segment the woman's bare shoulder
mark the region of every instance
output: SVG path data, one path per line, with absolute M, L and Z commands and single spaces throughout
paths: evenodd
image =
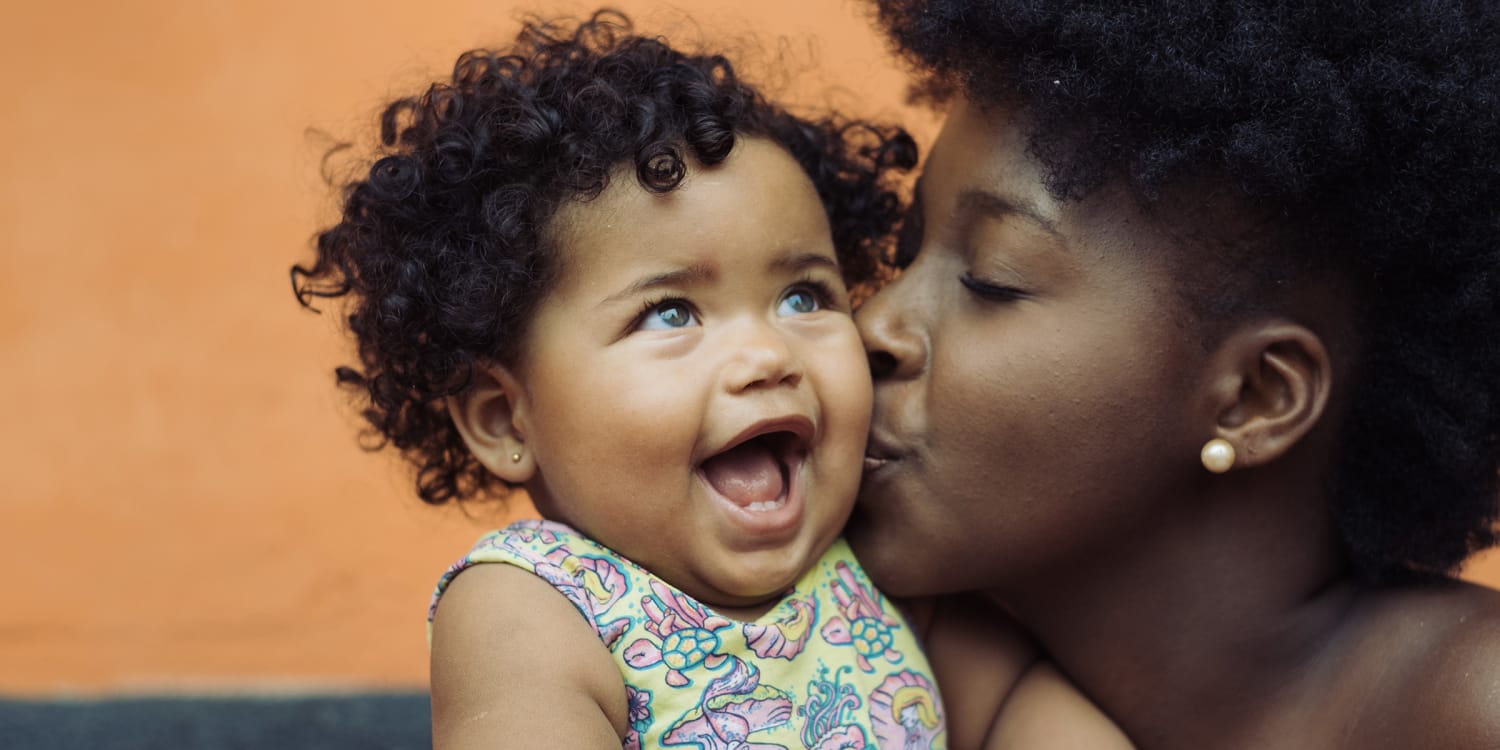
M 1456 750 L 1500 748 L 1500 592 L 1480 586 L 1456 581 L 1439 584 L 1386 590 L 1370 596 L 1368 632 L 1355 654 L 1357 672 L 1376 678 L 1359 688 L 1366 696 L 1355 724 L 1360 741 L 1350 746 L 1448 748 Z

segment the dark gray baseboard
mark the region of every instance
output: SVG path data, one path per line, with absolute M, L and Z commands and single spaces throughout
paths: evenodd
M 91 700 L 21 700 L 0 698 L 0 748 L 7 750 L 158 750 L 167 749 L 196 750 L 277 750 L 431 750 L 429 697 L 424 693 L 381 693 L 285 697 L 164 697 Z

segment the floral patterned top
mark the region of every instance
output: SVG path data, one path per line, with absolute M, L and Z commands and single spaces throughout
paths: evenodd
M 446 585 L 463 569 L 479 563 L 504 563 L 526 569 L 550 583 L 579 610 L 614 656 L 627 690 L 630 725 L 624 748 L 776 749 L 893 748 L 946 748 L 944 714 L 928 663 L 904 617 L 875 589 L 843 540 L 839 538 L 778 604 L 753 623 L 726 619 L 620 555 L 560 523 L 528 519 L 486 535 L 441 577 L 429 609 L 429 623 Z

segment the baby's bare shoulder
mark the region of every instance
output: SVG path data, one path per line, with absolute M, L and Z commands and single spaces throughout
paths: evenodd
M 487 564 L 473 566 L 455 578 L 440 601 L 432 627 L 431 684 L 435 748 L 450 749 L 502 747 L 513 748 L 619 748 L 626 726 L 626 697 L 623 681 L 607 649 L 565 596 L 534 574 L 511 565 Z

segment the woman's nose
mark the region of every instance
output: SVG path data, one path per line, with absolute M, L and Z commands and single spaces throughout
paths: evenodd
M 856 313 L 855 319 L 867 352 L 872 375 L 876 380 L 910 378 L 921 372 L 925 364 L 926 349 L 921 336 L 913 325 L 920 312 L 913 307 L 914 302 L 907 293 L 910 282 L 903 274 L 865 302 Z

